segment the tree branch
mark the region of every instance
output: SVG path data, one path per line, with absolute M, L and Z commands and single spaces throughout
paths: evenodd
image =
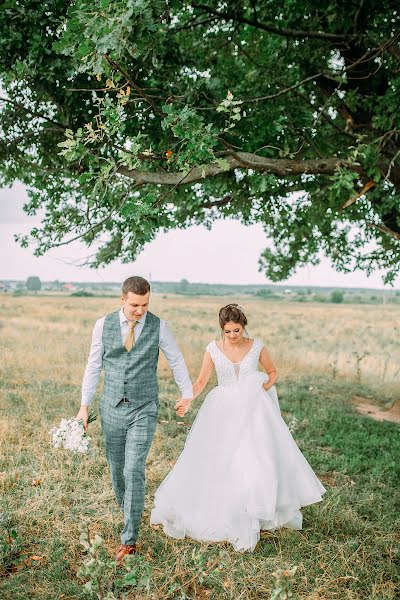
M 8 98 L 0 97 L 0 102 L 4 102 L 10 104 L 15 107 L 21 110 L 27 114 L 29 114 L 33 117 L 39 118 L 44 120 L 54 125 L 61 130 L 64 131 L 68 127 L 34 110 L 25 107 L 20 103 L 16 101 L 12 100 Z
M 349 131 L 345 130 L 343 130 L 325 113 L 321 113 L 321 118 L 324 120 L 330 125 L 340 134 L 344 136 L 348 137 L 352 139 L 357 140 L 357 136 Z M 303 94 L 297 91 L 295 91 L 295 95 L 302 99 L 304 101 L 309 105 L 312 106 L 309 98 Z
M 188 173 L 182 172 L 170 172 L 160 171 L 152 172 L 135 169 L 130 170 L 122 165 L 117 172 L 122 175 L 134 179 L 137 185 L 149 184 L 174 186 L 191 184 L 238 168 L 250 168 L 259 172 L 270 173 L 282 177 L 305 174 L 326 175 L 333 175 L 338 167 L 350 169 L 361 174 L 362 170 L 359 164 L 350 164 L 343 159 L 335 158 L 310 160 L 280 159 L 265 158 L 256 154 L 244 152 L 231 153 L 225 159 L 228 164 L 222 166 L 217 162 L 202 166 L 195 167 Z
M 215 207 L 220 207 L 225 206 L 229 204 L 233 198 L 232 195 L 228 195 L 220 199 L 216 199 L 215 201 L 207 201 L 202 203 L 201 206 L 203 208 L 207 208 L 207 209 Z
M 361 23 L 364 17 L 365 19 L 365 0 L 360 0 L 360 3 L 357 9 L 354 17 L 353 26 L 354 33 L 358 33 L 361 25 L 363 23 Z
M 115 70 L 121 73 L 125 78 L 132 88 L 135 89 L 138 94 L 152 107 L 156 114 L 160 115 L 162 118 L 166 115 L 157 106 L 149 96 L 133 81 L 129 75 L 117 62 L 110 58 L 109 54 L 103 54 L 103 56 L 110 66 Z
M 384 225 L 381 225 L 374 223 L 369 222 L 365 224 L 369 227 L 371 227 L 377 229 L 383 233 L 385 233 L 398 240 L 400 240 L 400 233 L 394 231 Z
M 249 25 L 262 30 L 279 35 L 296 38 L 302 37 L 327 40 L 337 42 L 344 42 L 354 37 L 354 34 L 336 34 L 317 31 L 294 30 L 283 28 L 278 28 L 261 22 L 256 19 L 252 20 L 234 13 L 218 11 L 206 5 L 192 3 L 191 6 L 209 14 L 211 14 L 223 20 L 236 22 Z
M 388 45 L 386 49 L 389 54 L 399 63 L 400 63 L 400 51 L 398 47 L 393 43 L 389 45 Z
M 103 225 L 108 222 L 109 222 L 115 212 L 120 210 L 125 202 L 130 192 L 125 194 L 117 205 L 111 209 L 109 213 L 104 218 L 99 221 L 95 223 L 83 232 L 78 234 L 70 239 L 59 242 L 54 243 L 50 246 L 53 248 L 59 247 L 70 244 L 75 241 L 83 238 Z
M 324 75 L 322 72 L 308 77 L 293 85 L 289 87 L 283 89 L 273 94 L 269 95 L 252 98 L 243 98 L 243 102 L 256 102 L 260 101 L 273 99 L 285 94 L 293 90 L 310 81 L 312 81 Z
M 342 206 L 343 209 L 348 207 L 358 200 L 358 198 L 359 198 L 364 195 L 371 189 L 375 186 L 375 182 L 371 180 L 368 180 L 359 192 L 354 196 L 346 201 Z
M 193 28 L 194 27 L 206 24 L 212 22 L 213 22 L 218 19 L 215 17 L 208 17 L 204 19 L 197 22 L 196 18 L 191 18 L 186 24 L 176 28 L 175 27 L 170 30 L 173 32 L 178 32 Z

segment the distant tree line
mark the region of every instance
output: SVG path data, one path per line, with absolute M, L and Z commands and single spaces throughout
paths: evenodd
M 332 288 L 267 285 L 243 285 L 192 283 L 185 278 L 177 282 L 152 282 L 152 292 L 160 294 L 176 294 L 194 297 L 201 296 L 212 296 L 227 297 L 250 296 L 267 301 L 304 302 L 315 302 L 340 304 L 344 303 L 361 304 L 374 304 L 391 303 L 400 304 L 400 291 L 351 288 L 342 289 Z M 85 282 L 76 285 L 75 290 L 68 292 L 61 281 L 42 283 L 38 276 L 29 276 L 25 282 L 17 282 L 14 295 L 19 296 L 31 293 L 63 292 L 75 297 L 88 297 L 113 296 L 118 293 L 119 288 L 116 284 L 111 282 L 102 284 Z

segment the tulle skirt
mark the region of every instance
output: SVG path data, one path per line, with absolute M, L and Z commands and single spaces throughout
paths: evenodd
M 256 372 L 231 387 L 217 386 L 206 397 L 189 432 L 184 448 L 175 465 L 157 490 L 151 515 L 151 524 L 162 524 L 166 535 L 180 539 L 186 536 L 199 541 L 229 541 L 237 551 L 254 550 L 260 536 L 260 530 L 273 530 L 280 527 L 302 529 L 301 507 L 321 501 L 325 489 L 300 451 L 281 416 L 275 387 L 266 392 L 262 388 L 266 373 Z

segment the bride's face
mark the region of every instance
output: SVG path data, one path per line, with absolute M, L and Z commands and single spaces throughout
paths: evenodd
M 236 323 L 231 321 L 231 322 L 226 323 L 223 329 L 224 337 L 232 343 L 238 343 L 242 337 L 244 332 L 244 328 L 240 323 Z

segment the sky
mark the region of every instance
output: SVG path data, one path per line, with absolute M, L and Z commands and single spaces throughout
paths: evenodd
M 0 280 L 9 279 L 24 280 L 33 275 L 40 277 L 41 281 L 108 282 L 120 282 L 132 275 L 140 275 L 154 281 L 179 281 L 184 278 L 191 282 L 238 284 L 271 284 L 258 269 L 258 258 L 268 242 L 261 225 L 245 226 L 235 221 L 217 221 L 210 231 L 198 225 L 188 229 L 159 234 L 154 241 L 146 245 L 142 253 L 135 262 L 126 264 L 116 261 L 107 267 L 94 270 L 80 265 L 93 251 L 78 242 L 50 251 L 43 257 L 33 257 L 33 248 L 23 249 L 14 241 L 13 235 L 19 233 L 28 233 L 33 226 L 41 223 L 37 217 L 29 217 L 23 211 L 23 205 L 27 200 L 25 189 L 20 183 L 9 189 L 0 189 Z M 327 258 L 322 258 L 320 265 L 300 268 L 295 275 L 280 284 L 286 285 L 379 288 L 394 289 L 382 284 L 382 274 L 377 272 L 368 278 L 364 273 L 344 274 L 335 272 Z M 395 281 L 395 289 L 400 289 L 400 276 Z

